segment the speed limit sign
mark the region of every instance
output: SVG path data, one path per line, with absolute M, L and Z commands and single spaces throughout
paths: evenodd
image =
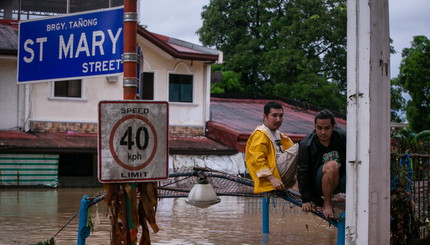
M 138 182 L 159 180 L 168 178 L 168 102 L 129 101 L 125 100 L 123 101 L 101 101 L 99 104 L 99 121 L 98 148 L 99 160 L 98 173 L 99 181 L 103 183 L 118 182 Z

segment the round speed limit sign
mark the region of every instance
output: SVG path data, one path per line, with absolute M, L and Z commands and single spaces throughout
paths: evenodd
M 137 115 L 130 115 L 123 118 L 116 123 L 110 133 L 109 144 L 111 153 L 118 164 L 129 170 L 140 170 L 149 164 L 154 157 L 156 152 L 158 142 L 157 138 L 157 134 L 154 127 L 145 117 Z
M 168 177 L 168 155 L 167 151 L 168 147 L 168 125 L 167 120 L 168 106 L 167 102 L 120 101 L 102 101 L 99 105 L 99 182 L 130 182 L 147 181 L 159 179 L 164 179 Z

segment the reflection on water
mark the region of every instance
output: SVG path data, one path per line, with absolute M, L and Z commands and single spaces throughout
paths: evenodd
M 219 204 L 203 209 L 188 205 L 183 198 L 168 198 L 160 200 L 156 216 L 160 231 L 155 234 L 151 232 L 152 244 L 230 244 L 234 245 L 253 244 L 336 244 L 337 229 L 313 215 L 304 213 L 297 207 L 291 207 L 288 202 L 281 199 L 272 199 L 270 209 L 270 236 L 264 237 L 261 232 L 261 200 L 257 198 L 222 196 Z M 97 194 L 98 189 L 57 189 L 53 190 L 27 189 L 0 189 L 0 244 L 34 244 L 40 241 L 46 241 L 56 234 L 79 210 L 80 201 L 85 193 L 89 196 Z M 106 205 L 101 204 L 91 207 L 90 211 L 93 221 L 96 225 L 95 230 L 87 240 L 87 244 L 109 244 L 110 223 L 107 216 Z M 58 244 L 76 244 L 78 216 L 55 237 Z

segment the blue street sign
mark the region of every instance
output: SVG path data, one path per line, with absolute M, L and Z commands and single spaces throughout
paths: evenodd
M 81 12 L 79 13 L 20 22 L 19 28 L 18 69 L 18 83 L 67 80 L 74 79 L 78 79 L 95 76 L 112 76 L 121 74 L 123 70 L 121 59 L 123 52 L 123 7 L 95 11 Z

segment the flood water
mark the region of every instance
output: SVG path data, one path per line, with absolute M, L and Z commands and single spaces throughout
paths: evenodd
M 160 231 L 155 234 L 150 230 L 152 244 L 196 244 L 200 245 L 219 244 L 243 245 L 248 244 L 268 244 L 272 245 L 289 244 L 336 244 L 337 229 L 313 214 L 303 213 L 299 207 L 291 207 L 289 203 L 281 199 L 271 199 L 270 208 L 270 233 L 267 237 L 262 235 L 261 220 L 261 198 L 221 196 L 221 202 L 206 209 L 199 208 L 186 204 L 184 198 L 164 198 L 159 200 L 156 218 Z M 80 201 L 84 194 L 94 196 L 100 189 L 67 189 L 0 189 L 0 244 L 36 244 L 37 242 L 49 240 L 64 226 L 66 227 L 54 237 L 58 245 L 76 244 L 79 215 L 66 225 L 79 210 Z M 110 224 L 105 204 L 101 203 L 90 208 L 91 217 L 96 226 L 94 231 L 86 241 L 86 244 L 109 244 Z

